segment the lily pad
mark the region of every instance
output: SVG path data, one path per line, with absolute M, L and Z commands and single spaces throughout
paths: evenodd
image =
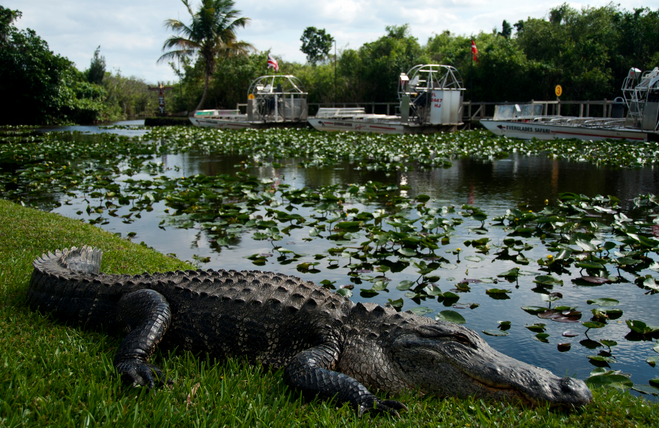
M 409 309 L 409 313 L 410 312 L 416 315 L 423 315 L 434 312 L 433 311 L 433 310 L 427 307 L 419 306 L 420 307 L 416 307 Z
M 587 358 L 591 361 L 602 363 L 613 363 L 617 360 L 615 358 L 611 356 L 597 355 L 587 355 Z
M 520 275 L 520 268 L 516 267 L 515 267 L 507 271 L 497 275 L 498 277 L 511 278 L 515 279 L 516 278 Z
M 566 352 L 570 350 L 571 348 L 571 344 L 568 342 L 564 343 L 559 343 L 557 344 L 557 348 L 559 352 Z
M 424 290 L 428 295 L 433 297 L 442 296 L 442 293 L 440 288 L 435 285 L 431 284 L 424 288 Z
M 646 359 L 646 361 L 650 366 L 655 367 L 657 363 L 658 361 L 659 363 L 659 357 L 650 357 Z
M 344 297 L 348 298 L 352 297 L 353 293 L 351 289 L 343 287 L 336 291 L 336 293 Z
M 535 335 L 535 338 L 540 341 L 546 343 L 548 343 L 548 337 L 551 336 L 547 333 L 539 333 Z
M 483 330 L 482 332 L 487 335 L 490 336 L 505 336 L 509 335 L 509 332 L 500 330 Z
M 416 256 L 417 252 L 414 250 L 407 248 L 401 248 L 397 251 L 403 256 L 408 257 L 412 257 Z
M 563 285 L 563 281 L 558 278 L 557 278 L 552 275 L 538 275 L 533 282 L 542 285 L 546 286 Z
M 531 314 L 533 315 L 537 315 L 544 312 L 548 311 L 549 309 L 545 307 L 535 306 L 522 306 L 521 308 L 526 312 Z
M 544 332 L 546 329 L 546 325 L 543 323 L 538 323 L 531 325 L 527 325 L 524 327 L 531 331 L 538 333 Z
M 605 326 L 606 324 L 600 322 L 592 321 L 586 321 L 588 322 L 583 322 L 582 325 L 589 329 L 594 328 L 601 328 Z
M 453 304 L 452 307 L 458 309 L 474 309 L 480 306 L 480 304 L 476 303 L 465 303 L 461 304 Z
M 659 387 L 656 388 L 649 385 L 642 385 L 634 384 L 634 385 L 631 389 L 640 393 L 649 395 L 658 396 L 659 394 Z
M 597 299 L 587 300 L 587 303 L 597 305 L 601 307 L 606 307 L 615 306 L 619 304 L 619 301 L 615 299 L 609 298 L 599 298 Z
M 592 371 L 590 377 L 585 380 L 585 382 L 590 388 L 599 387 L 613 387 L 619 389 L 624 389 L 634 387 L 633 382 L 619 371 L 608 370 L 604 368 L 600 368 Z
M 403 306 L 404 302 L 405 301 L 401 298 L 394 300 L 389 299 L 387 305 L 396 309 L 396 310 L 400 310 Z
M 465 318 L 456 311 L 449 310 L 445 310 L 440 312 L 440 313 L 436 315 L 435 319 L 439 321 L 445 321 L 454 323 L 458 324 L 462 324 L 466 323 Z
M 492 288 L 494 289 L 488 289 L 486 290 L 486 294 L 491 298 L 497 300 L 502 300 L 511 299 L 508 295 L 511 291 L 512 290 Z
M 512 291 L 507 289 L 503 289 L 491 288 L 493 289 L 488 289 L 487 288 L 486 293 L 492 295 L 502 294 L 506 294 L 511 292 Z
M 464 283 L 472 283 L 477 284 L 475 283 L 480 283 L 485 282 L 481 279 L 474 279 L 466 278 L 459 282 Z
M 605 277 L 595 276 L 582 276 L 582 277 L 571 280 L 575 283 L 579 285 L 600 285 L 607 284 L 612 282 L 611 280 Z
M 659 333 L 659 327 L 650 325 L 648 325 L 642 321 L 636 320 L 626 320 L 626 323 L 631 330 L 636 333 L 642 335 L 651 335 Z
M 581 312 L 574 310 L 548 310 L 538 314 L 538 317 L 542 319 L 549 319 L 553 321 L 559 322 L 570 323 L 577 323 L 582 316 Z
M 588 349 L 595 349 L 602 346 L 599 342 L 589 339 L 584 339 L 579 342 L 580 344 Z
M 499 329 L 505 331 L 505 330 L 509 330 L 511 326 L 511 321 L 498 321 L 499 327 Z

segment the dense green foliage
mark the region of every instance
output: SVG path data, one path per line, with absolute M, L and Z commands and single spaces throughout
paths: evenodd
M 100 54 L 100 46 L 96 49 L 89 68 L 83 72 L 77 70 L 71 61 L 50 51 L 47 43 L 32 30 L 18 30 L 13 23 L 22 16 L 20 11 L 7 9 L 0 6 L 0 80 L 6 101 L 6 107 L 0 119 L 1 124 L 46 125 L 58 125 L 72 123 L 84 124 L 125 119 L 139 113 L 152 112 L 157 108 L 157 93 L 150 92 L 147 84 L 137 78 L 123 78 L 118 70 L 115 74 L 105 71 L 105 60 Z
M 300 40 L 302 43 L 301 51 L 307 55 L 307 60 L 310 64 L 315 65 L 319 62 L 327 58 L 330 52 L 334 39 L 330 34 L 326 33 L 325 29 L 318 29 L 315 27 L 307 27 L 303 33 Z
M 96 120 L 103 122 L 107 122 L 130 119 L 136 117 L 142 117 L 153 115 L 158 109 L 158 92 L 154 90 L 140 78 L 122 76 L 119 70 L 114 73 L 106 72 L 102 85 L 105 89 L 107 94 L 103 100 L 104 108 L 101 114 Z
M 0 6 L 0 70 L 0 78 L 7 107 L 0 121 L 7 124 L 55 124 L 63 122 L 87 122 L 93 120 L 103 108 L 102 102 L 105 92 L 103 87 L 87 82 L 82 73 L 77 70 L 71 61 L 50 51 L 47 43 L 31 30 L 18 30 L 14 25 L 14 21 L 21 17 L 21 12 L 10 10 Z
M 398 75 L 421 63 L 440 63 L 454 66 L 461 72 L 467 91 L 464 99 L 489 102 L 543 100 L 554 99 L 554 87 L 559 83 L 563 88 L 562 100 L 610 99 L 620 95 L 619 89 L 630 67 L 647 70 L 659 65 L 659 10 L 644 8 L 627 11 L 614 4 L 597 8 L 587 7 L 579 11 L 564 4 L 549 11 L 547 19 L 530 17 L 511 26 L 507 21 L 503 21 L 501 31 L 481 32 L 476 35 L 456 35 L 446 31 L 434 35 L 423 44 L 411 34 L 407 25 L 386 27 L 384 36 L 356 48 L 339 49 L 337 57 L 319 65 L 279 62 L 281 72 L 298 76 L 309 93 L 309 102 L 340 103 L 396 102 Z M 244 73 L 244 59 L 235 62 L 229 61 L 214 73 L 215 87 L 209 90 L 208 100 L 215 100 L 213 106 L 234 108 L 237 102 L 245 102 L 250 81 L 266 72 L 266 63 L 258 53 L 250 60 L 258 64 L 250 77 L 245 74 L 243 87 L 231 89 L 242 95 L 238 98 L 221 94 L 223 86 L 237 83 L 227 76 L 237 69 Z M 192 80 L 200 87 L 202 74 L 194 67 L 190 67 L 184 78 L 184 89 L 194 92 Z M 470 48 L 473 37 L 479 50 L 479 62 L 473 62 Z
M 91 61 L 89 70 L 88 68 L 85 73 L 87 80 L 91 83 L 97 84 L 101 84 L 105 75 L 106 67 L 105 58 L 100 55 L 100 46 L 98 46 Z

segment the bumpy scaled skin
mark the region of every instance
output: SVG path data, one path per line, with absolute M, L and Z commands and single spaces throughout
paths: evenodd
M 296 277 L 261 271 L 190 271 L 137 275 L 139 276 L 100 274 L 101 250 L 84 247 L 50 253 L 36 260 L 28 294 L 28 304 L 33 309 L 53 314 L 61 320 L 126 335 L 115 356 L 115 367 L 127 383 L 152 387 L 166 379 L 160 369 L 147 363 L 149 358 L 161 341 L 188 350 L 208 353 L 217 358 L 244 357 L 253 363 L 284 368 L 285 382 L 310 397 L 317 396 L 349 403 L 359 412 L 385 412 L 397 415 L 406 406 L 396 401 L 379 399 L 371 391 L 395 393 L 414 388 L 437 395 L 475 396 L 534 405 L 545 402 L 559 406 L 584 406 L 592 400 L 592 393 L 581 380 L 560 378 L 547 371 L 510 358 L 492 349 L 474 331 L 458 325 L 436 321 L 372 304 L 358 304 Z

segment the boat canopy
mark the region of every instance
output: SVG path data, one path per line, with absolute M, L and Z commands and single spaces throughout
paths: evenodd
M 449 65 L 431 64 L 414 65 L 407 73 L 401 73 L 399 80 L 399 86 L 398 95 L 401 103 L 400 108 L 403 122 L 410 121 L 419 125 L 458 125 L 462 123 L 463 87 L 462 79 L 457 69 Z
M 306 102 L 307 92 L 304 92 L 303 87 L 299 79 L 292 75 L 266 75 L 257 78 L 253 81 L 248 90 L 248 112 L 249 120 L 268 122 L 282 122 L 306 120 L 307 116 L 307 106 Z
M 623 82 L 622 89 L 623 95 L 628 111 L 627 117 L 631 121 L 630 126 L 639 127 L 645 129 L 652 128 L 656 131 L 659 127 L 659 122 L 657 119 L 657 103 L 659 100 L 659 67 L 643 72 L 637 68 L 632 67 L 629 71 L 627 76 Z
M 454 67 L 446 65 L 432 64 L 417 65 L 412 68 L 406 73 L 401 73 L 399 84 L 399 99 L 406 95 L 411 96 L 415 96 L 422 92 L 427 92 L 436 89 L 451 89 L 464 90 L 461 76 L 458 70 Z

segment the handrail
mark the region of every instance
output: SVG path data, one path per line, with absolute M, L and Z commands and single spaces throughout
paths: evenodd
M 483 119 L 491 119 L 494 115 L 494 106 L 501 105 L 528 104 L 532 103 L 545 105 L 544 115 L 561 115 L 561 112 L 577 117 L 589 117 L 612 118 L 613 108 L 617 101 L 605 99 L 603 100 L 574 101 L 551 100 L 547 101 L 505 102 L 487 102 L 463 101 L 463 121 L 468 122 Z M 364 109 L 366 113 L 391 115 L 399 113 L 399 102 L 356 102 L 318 103 L 308 102 L 309 115 L 313 117 L 320 108 L 346 108 L 351 107 Z M 236 108 L 242 111 L 246 109 L 247 104 L 239 103 Z

